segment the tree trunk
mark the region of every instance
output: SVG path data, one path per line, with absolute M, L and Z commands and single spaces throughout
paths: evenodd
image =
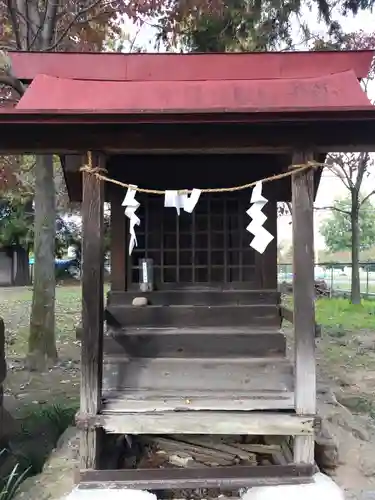
M 29 349 L 29 361 L 31 369 L 43 370 L 49 361 L 56 361 L 57 357 L 55 338 L 55 264 L 54 260 L 55 252 L 55 231 L 56 215 L 53 159 L 52 155 L 40 155 L 36 157 L 35 205 L 34 228 L 34 251 L 35 255 L 34 268 L 33 297 L 30 324 Z
M 14 285 L 17 286 L 26 286 L 30 285 L 30 276 L 29 257 L 28 250 L 22 247 L 17 247 L 17 252 L 14 257 L 16 260 L 15 268 Z
M 352 235 L 352 249 L 351 256 L 352 262 L 351 297 L 351 304 L 361 304 L 360 282 L 359 267 L 359 258 L 360 240 L 359 217 L 359 193 L 353 190 L 352 195 L 351 225 Z

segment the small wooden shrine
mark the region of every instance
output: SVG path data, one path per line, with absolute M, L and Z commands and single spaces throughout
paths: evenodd
M 81 405 L 77 421 L 82 431 L 80 480 L 83 488 L 110 485 L 156 490 L 216 486 L 225 488 L 310 481 L 314 471 L 314 433 L 317 423 L 316 414 L 313 219 L 313 202 L 326 152 L 374 150 L 375 111 L 358 82 L 368 74 L 373 55 L 371 51 L 183 55 L 150 54 L 12 53 L 15 75 L 30 85 L 15 110 L 0 113 L 0 148 L 5 152 L 60 153 L 64 159 L 64 172 L 71 200 L 82 201 L 83 233 L 83 319 Z M 194 447 L 195 435 L 214 436 L 286 436 L 292 439 L 293 453 L 288 461 L 258 465 L 204 467 L 108 470 L 101 453 L 109 434 L 132 436 L 181 436 Z M 294 362 L 287 359 L 285 335 L 280 331 L 283 316 L 277 279 L 277 205 L 281 201 L 293 202 L 294 326 Z M 111 206 L 111 285 L 105 305 L 103 284 L 103 214 L 105 201 Z M 253 204 L 254 183 L 271 176 L 278 178 L 256 185 L 261 190 L 262 216 L 248 217 Z M 196 187 L 202 192 L 193 210 L 186 210 L 181 194 Z M 255 248 L 256 235 L 270 238 L 264 249 Z M 129 204 L 123 199 L 137 185 Z M 138 244 L 130 251 L 134 229 Z M 252 219 L 254 232 L 250 234 L 248 226 Z M 179 216 L 175 207 L 182 203 Z

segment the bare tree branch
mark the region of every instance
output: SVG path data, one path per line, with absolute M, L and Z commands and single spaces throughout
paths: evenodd
M 37 43 L 41 40 L 37 33 L 40 33 L 41 25 L 41 16 L 38 5 L 38 0 L 27 0 L 27 16 L 28 18 L 30 31 L 29 36 L 29 41 L 28 50 L 31 50 L 31 48 L 35 42 Z
M 60 0 L 47 0 L 47 4 L 45 8 L 45 15 L 42 29 L 44 30 L 42 35 L 43 41 L 43 47 L 51 46 L 56 25 L 57 21 L 57 14 Z
M 17 22 L 17 19 L 15 10 L 12 5 L 12 0 L 7 0 L 6 5 L 7 5 L 7 9 L 9 13 L 12 27 L 12 30 L 15 38 L 17 49 L 20 50 L 22 49 L 21 39 L 20 37 L 19 26 Z
M 346 171 L 345 166 L 342 161 L 342 157 L 337 155 L 333 156 L 334 155 L 329 155 L 326 160 L 327 168 L 332 171 L 341 181 L 348 190 L 351 190 L 353 186 L 352 180 Z
M 361 207 L 371 196 L 375 195 L 375 189 L 369 193 L 361 200 L 360 205 Z
M 355 183 L 355 187 L 358 192 L 360 190 L 365 172 L 368 164 L 369 158 L 369 153 L 365 152 L 360 154 L 358 158 L 358 169 L 357 178 Z
M 39 24 L 38 28 L 35 33 L 34 36 L 33 41 L 32 39 L 29 46 L 29 50 L 33 50 L 33 49 L 36 43 L 37 44 L 41 46 L 37 48 L 42 48 L 44 44 L 44 39 L 42 39 L 40 44 L 40 35 L 45 25 L 49 0 L 47 0 L 47 4 L 45 8 L 43 16 L 43 20 L 41 19 L 42 17 L 40 11 L 39 14 Z
M 95 0 L 89 5 L 79 10 L 79 11 L 68 24 L 67 26 L 62 32 L 52 45 L 51 45 L 44 50 L 48 51 L 52 51 L 56 49 L 62 41 L 67 35 L 73 26 L 79 19 L 79 17 L 88 12 L 96 7 L 100 4 L 102 0 Z
M 27 18 L 26 5 L 23 0 L 15 0 L 15 4 L 10 8 L 15 10 L 21 19 L 18 20 L 20 37 L 21 47 L 22 50 L 27 50 L 28 46 L 28 25 Z
M 326 207 L 314 207 L 314 210 L 331 210 L 342 213 L 348 216 L 352 215 L 351 214 L 351 212 L 334 206 L 330 206 Z

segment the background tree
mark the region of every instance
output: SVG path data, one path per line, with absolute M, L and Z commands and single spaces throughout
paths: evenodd
M 361 206 L 375 193 L 375 189 L 371 188 L 367 194 L 361 196 L 363 189 L 364 182 L 371 174 L 371 172 L 375 173 L 373 160 L 369 153 L 353 154 L 330 154 L 327 160 L 331 171 L 342 183 L 348 191 L 350 202 L 350 210 L 351 258 L 352 268 L 351 291 L 351 302 L 358 305 L 361 301 L 359 267 L 359 256 L 361 248 L 360 215 Z M 317 41 L 314 48 L 316 49 L 341 50 L 354 50 L 373 49 L 375 45 L 375 33 L 370 34 L 360 31 L 356 33 L 341 34 L 337 39 L 322 39 Z M 356 14 L 360 8 L 367 8 L 372 5 L 367 2 L 353 2 L 348 1 L 343 4 L 345 10 L 351 9 Z M 368 78 L 361 82 L 364 91 L 367 92 L 370 82 L 373 81 L 375 72 L 375 62 L 374 60 Z M 345 212 L 340 212 L 346 216 L 349 207 L 346 207 Z M 338 207 L 333 206 L 332 209 L 336 211 Z
M 351 217 L 352 213 L 351 198 L 335 200 L 332 211 L 329 217 L 325 219 L 320 228 L 320 232 L 324 238 L 327 249 L 333 253 L 344 251 L 352 249 L 352 226 Z M 359 249 L 361 252 L 371 249 L 375 244 L 375 207 L 368 199 L 360 205 L 358 221 Z
M 329 158 L 330 169 L 343 184 L 348 191 L 348 200 L 336 203 L 331 207 L 333 211 L 337 213 L 338 221 L 342 221 L 340 228 L 342 234 L 340 238 L 337 238 L 337 244 L 345 244 L 348 249 L 348 241 L 350 241 L 352 274 L 351 283 L 351 302 L 358 305 L 361 301 L 359 266 L 359 258 L 360 250 L 371 247 L 369 243 L 372 239 L 372 229 L 374 222 L 374 214 L 373 207 L 370 201 L 371 196 L 375 194 L 375 189 L 371 188 L 367 194 L 362 194 L 364 180 L 370 176 L 374 166 L 373 161 L 369 153 L 351 153 L 347 154 L 331 154 Z M 325 238 L 329 236 L 329 229 L 323 227 L 322 233 Z M 330 243 L 334 245 L 334 239 L 329 239 Z M 365 216 L 366 213 L 370 215 Z
M 0 4 L 1 43 L 3 48 L 16 50 L 31 51 L 101 50 L 108 33 L 116 34 L 117 26 L 116 21 L 117 15 L 124 12 L 125 2 L 112 2 L 92 0 L 88 1 L 63 0 L 59 1 L 41 0 L 9 0 Z M 35 196 L 34 239 L 34 282 L 32 308 L 30 322 L 29 353 L 31 368 L 44 368 L 48 359 L 55 360 L 57 356 L 55 340 L 55 262 L 56 203 L 53 156 L 49 155 L 37 155 L 35 162 Z M 13 73 L 9 57 L 2 51 L 0 56 L 0 84 L 4 84 L 2 104 L 8 105 L 24 94 L 25 88 Z

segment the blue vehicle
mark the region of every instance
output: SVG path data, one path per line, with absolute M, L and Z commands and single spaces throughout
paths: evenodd
M 65 273 L 69 276 L 76 279 L 80 279 L 80 273 L 81 275 L 79 262 L 76 258 L 66 259 L 59 259 L 55 258 L 55 267 L 56 273 L 59 277 L 65 274 Z M 34 265 L 34 257 L 29 258 L 29 265 L 32 266 Z

